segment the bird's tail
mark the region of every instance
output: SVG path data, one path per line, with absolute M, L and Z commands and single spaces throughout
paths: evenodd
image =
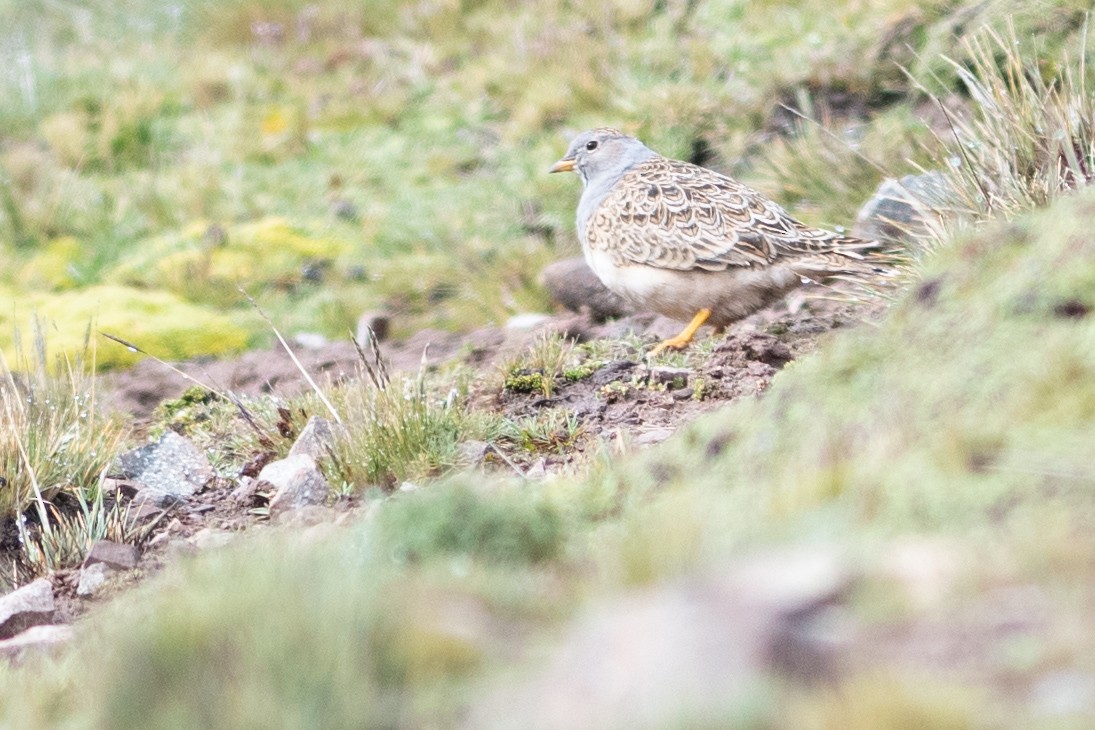
M 899 273 L 909 265 L 910 257 L 906 250 L 890 242 L 877 241 L 841 236 L 831 240 L 831 248 L 825 251 L 806 253 L 796 257 L 789 267 L 801 277 L 818 283 L 852 281 L 858 285 L 887 287 L 900 278 Z

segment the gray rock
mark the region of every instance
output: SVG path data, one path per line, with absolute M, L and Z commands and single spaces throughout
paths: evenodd
M 132 570 L 137 566 L 139 559 L 139 552 L 136 546 L 105 540 L 101 540 L 93 544 L 86 557 L 84 563 L 85 567 L 98 563 L 102 563 L 115 570 Z
M 605 287 L 587 264 L 582 256 L 551 263 L 541 271 L 540 281 L 554 301 L 571 311 L 578 312 L 587 311 L 594 320 L 601 321 L 630 313 L 634 310 L 621 298 Z
M 115 571 L 111 567 L 104 563 L 95 563 L 91 565 L 86 565 L 80 571 L 78 585 L 76 591 L 77 595 L 81 597 L 91 597 L 101 588 Z
M 249 502 L 254 498 L 260 485 L 257 479 L 249 476 L 244 476 L 239 479 L 238 485 L 229 495 L 231 500 L 238 502 Z
M 316 460 L 327 454 L 334 441 L 334 431 L 332 425 L 327 419 L 316 416 L 311 416 L 287 455 L 291 458 L 300 455 L 306 455 Z
M 28 654 L 52 651 L 70 641 L 74 634 L 73 627 L 65 625 L 39 625 L 28 629 L 13 637 L 0 641 L 0 656 L 12 663 L 17 664 L 24 660 Z
M 52 584 L 48 579 L 40 578 L 0 598 L 0 639 L 7 639 L 33 626 L 51 623 L 54 617 L 55 608 Z
M 886 179 L 879 186 L 874 194 L 860 210 L 851 231 L 853 235 L 870 240 L 910 241 L 926 234 L 939 223 L 944 212 L 950 212 L 954 207 L 954 194 L 943 175 L 937 171 L 922 174 L 905 176 L 900 179 Z
M 337 218 L 348 221 L 353 222 L 358 220 L 359 216 L 356 206 L 350 201 L 341 198 L 336 200 L 332 203 L 332 211 Z
M 275 488 L 276 492 L 270 503 L 270 515 L 284 510 L 294 509 L 309 505 L 324 504 L 330 493 L 330 486 L 318 468 L 315 460 L 307 454 L 298 455 L 266 464 L 258 476 L 259 483 L 267 483 Z
M 167 431 L 158 441 L 123 454 L 116 461 L 111 471 L 114 476 L 135 481 L 163 493 L 178 496 L 188 496 L 198 491 L 214 478 L 215 474 L 206 455 L 189 440 L 172 431 Z

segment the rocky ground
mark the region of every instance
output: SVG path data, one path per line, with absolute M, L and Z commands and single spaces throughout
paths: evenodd
M 484 328 L 465 335 L 427 330 L 403 341 L 382 341 L 379 350 L 393 372 L 460 364 L 479 374 L 469 396 L 473 408 L 499 411 L 513 418 L 531 417 L 546 409 L 560 409 L 570 416 L 573 436 L 544 453 L 482 442 L 464 444 L 470 467 L 516 473 L 533 480 L 582 470 L 591 454 L 607 445 L 621 453 L 664 441 L 681 425 L 732 400 L 760 396 L 781 367 L 810 351 L 831 330 L 854 326 L 879 314 L 880 305 L 825 299 L 823 291 L 808 291 L 744 320 L 722 334 L 702 329 L 687 367 L 653 364 L 643 357 L 653 342 L 676 333 L 679 323 L 644 313 L 598 322 L 599 311 L 521 318 L 508 327 Z M 131 500 L 129 519 L 143 528 L 139 549 L 107 542 L 96 545 L 82 567 L 53 573 L 54 601 L 50 622 L 70 623 L 96 602 L 160 569 L 171 558 L 227 543 L 243 532 L 275 524 L 320 530 L 369 505 L 358 496 L 305 500 L 286 509 L 270 510 L 277 486 L 256 478 L 271 455 L 259 453 L 237 474 L 217 474 L 201 449 L 171 431 L 121 459 L 129 465 L 110 481 L 118 500 Z M 132 369 L 107 375 L 100 383 L 110 405 L 133 421 L 138 433 L 148 429 L 158 404 L 180 397 L 196 380 L 241 396 L 287 398 L 310 387 L 280 344 L 271 350 L 247 352 L 237 358 L 168 364 L 147 360 Z M 577 342 L 616 341 L 612 358 L 582 380 L 561 380 L 549 395 L 499 386 L 498 372 L 546 332 L 562 332 Z M 293 347 L 303 366 L 316 379 L 353 377 L 359 356 L 351 342 L 320 342 L 304 337 Z

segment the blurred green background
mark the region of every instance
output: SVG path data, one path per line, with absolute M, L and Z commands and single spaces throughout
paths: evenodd
M 9 353 L 16 329 L 25 335 L 36 312 L 55 325 L 51 346 L 68 351 L 81 347 L 88 320 L 166 359 L 233 351 L 268 341 L 270 332 L 237 288 L 253 294 L 281 328 L 343 337 L 363 310 L 387 309 L 400 336 L 425 326 L 464 330 L 550 305 L 535 279 L 543 263 L 578 252 L 572 220 L 579 187 L 574 178 L 544 174 L 574 132 L 609 123 L 636 134 L 657 150 L 743 177 L 814 225 L 847 225 L 883 174 L 904 174 L 931 157 L 935 140 L 924 119 L 937 118 L 918 83 L 944 96 L 959 88 L 942 52 L 961 59 L 960 33 L 1010 17 L 1022 38 L 1052 60 L 1080 33 L 1085 3 L 909 2 L 905 0 L 750 2 L 731 0 L 613 0 L 599 4 L 460 0 L 308 2 L 301 0 L 87 0 L 0 0 L 0 346 Z M 99 364 L 112 367 L 138 357 L 118 345 L 100 346 Z M 788 106 L 819 122 L 802 124 Z

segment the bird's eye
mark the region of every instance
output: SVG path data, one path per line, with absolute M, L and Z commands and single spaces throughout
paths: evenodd
M 591 140 L 585 146 L 588 151 L 592 151 L 596 149 L 599 143 L 595 140 Z

